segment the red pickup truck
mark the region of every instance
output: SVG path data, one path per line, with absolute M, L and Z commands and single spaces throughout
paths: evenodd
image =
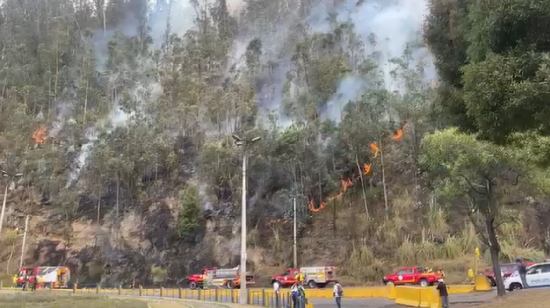
M 441 276 L 437 273 L 430 272 L 426 272 L 423 268 L 419 267 L 407 267 L 402 269 L 401 269 L 394 273 L 383 277 L 383 283 L 387 285 L 393 284 L 395 285 L 414 284 L 418 284 L 424 286 L 434 285 L 438 280 Z

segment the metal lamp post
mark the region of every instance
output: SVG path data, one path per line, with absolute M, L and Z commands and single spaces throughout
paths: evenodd
M 239 303 L 245 305 L 247 304 L 247 291 L 246 280 L 247 242 L 246 237 L 247 233 L 247 229 L 246 225 L 247 219 L 246 215 L 247 211 L 246 201 L 247 189 L 247 182 L 246 178 L 247 174 L 247 147 L 261 139 L 261 137 L 256 137 L 249 139 L 243 139 L 236 135 L 232 136 L 235 141 L 235 145 L 243 149 L 242 176 L 242 186 L 241 231 L 241 248 L 240 271 L 240 288 Z
M 24 174 L 20 173 L 17 173 L 12 175 L 7 172 L 8 171 L 0 170 L 0 173 L 2 177 L 6 178 L 6 183 L 3 197 L 3 201 L 1 210 L 0 215 L 0 240 L 1 242 L 1 238 L 3 225 L 5 213 L 5 206 L 6 208 L 8 189 L 10 184 L 10 180 L 11 178 L 20 177 Z

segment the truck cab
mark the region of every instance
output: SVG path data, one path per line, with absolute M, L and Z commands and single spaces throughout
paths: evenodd
M 387 275 L 383 277 L 383 283 L 387 285 L 393 284 L 396 285 L 414 284 L 418 284 L 422 286 L 427 286 L 434 285 L 438 280 L 441 276 L 437 273 L 430 272 L 426 272 L 423 267 L 407 267 L 399 270 L 391 274 Z
M 274 283 L 279 281 L 280 287 L 289 287 L 296 283 L 296 276 L 300 273 L 300 269 L 298 268 L 286 268 L 283 273 L 279 275 L 273 275 L 271 278 L 271 284 L 275 284 Z
M 279 282 L 281 287 L 289 287 L 297 282 L 296 276 L 301 273 L 304 277 L 304 283 L 310 288 L 324 288 L 328 284 L 332 282 L 336 279 L 335 274 L 336 268 L 332 266 L 317 266 L 313 267 L 288 268 L 280 275 L 275 275 L 271 277 L 271 283 Z

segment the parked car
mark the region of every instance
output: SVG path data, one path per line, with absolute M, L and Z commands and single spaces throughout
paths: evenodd
M 529 287 L 546 287 L 550 286 L 550 262 L 544 262 L 535 264 L 527 268 L 526 281 Z M 505 279 L 504 283 L 505 289 L 510 290 L 508 291 L 520 290 L 524 288 L 521 278 L 518 272 L 516 271 Z
M 501 269 L 501 273 L 504 279 L 508 277 L 518 270 L 518 264 L 516 263 L 511 263 L 507 264 L 501 264 L 500 269 Z M 492 286 L 496 286 L 496 281 L 495 274 L 492 268 L 488 268 L 485 272 L 485 276 L 487 277 L 489 281 Z
M 518 270 L 519 265 L 516 263 L 506 263 L 500 265 L 501 273 L 504 279 L 508 277 Z M 485 275 L 491 284 L 492 286 L 496 286 L 496 281 L 495 274 L 492 268 L 493 267 L 486 269 L 485 274 Z M 527 266 L 531 266 L 535 264 L 535 263 L 536 262 L 531 259 L 523 258 L 523 263 Z

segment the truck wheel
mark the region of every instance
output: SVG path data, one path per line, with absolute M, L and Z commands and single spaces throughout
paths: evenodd
M 277 281 L 279 283 L 279 287 L 282 288 L 283 286 L 284 285 L 280 282 L 276 280 L 273 280 L 271 283 L 272 287 Z
M 316 284 L 318 288 L 325 288 L 327 285 L 327 283 L 318 283 Z
M 493 285 L 493 287 L 497 285 L 496 282 L 496 280 L 494 278 L 490 277 L 488 277 L 489 282 L 492 287 Z
M 420 282 L 420 286 L 423 287 L 427 287 L 428 285 L 428 281 L 425 279 L 421 279 Z
M 188 282 L 188 287 L 193 290 L 197 288 L 197 283 L 193 281 L 189 281 L 191 282 Z
M 389 286 L 392 285 L 394 285 L 394 282 L 390 280 L 388 282 L 387 280 L 385 284 Z
M 510 287 L 509 291 L 520 290 L 522 289 L 522 285 L 518 283 L 512 283 L 510 286 Z
M 308 287 L 314 289 L 312 288 L 317 288 L 317 284 L 314 280 L 310 280 L 308 283 Z
M 227 281 L 226 283 L 226 287 L 229 289 L 233 289 L 234 285 L 233 281 Z

